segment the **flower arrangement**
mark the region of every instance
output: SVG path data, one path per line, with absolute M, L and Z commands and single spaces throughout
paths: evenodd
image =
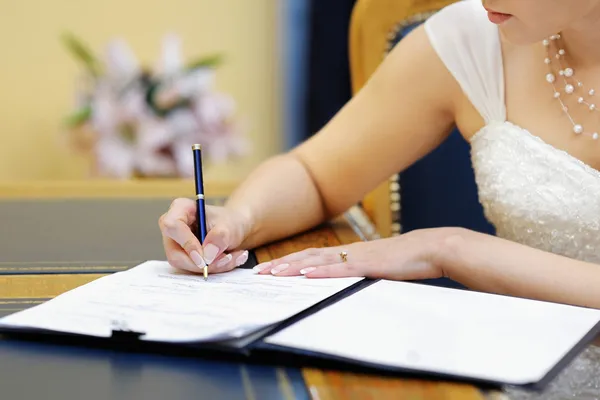
M 63 35 L 63 41 L 67 48 L 85 68 L 76 97 L 76 109 L 66 120 L 72 144 L 79 150 L 91 153 L 95 175 L 125 179 L 135 177 L 193 177 L 193 160 L 191 145 L 199 142 L 203 147 L 204 161 L 218 163 L 247 153 L 249 145 L 243 136 L 234 118 L 235 106 L 232 98 L 215 90 L 215 71 L 221 60 L 220 55 L 201 58 L 186 65 L 182 60 L 179 37 L 169 34 L 163 39 L 161 56 L 154 70 L 142 68 L 124 41 L 119 39 L 110 42 L 103 60 L 96 58 L 84 43 L 72 34 Z

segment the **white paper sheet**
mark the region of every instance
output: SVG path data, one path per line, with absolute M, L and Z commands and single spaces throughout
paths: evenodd
M 380 281 L 267 338 L 266 341 L 273 344 L 338 356 L 370 363 L 493 381 L 517 384 L 537 382 L 553 367 L 600 321 L 600 311 L 502 296 L 399 282 Z
M 258 329 L 283 320 L 356 283 L 361 278 L 319 279 L 309 279 L 302 277 L 278 277 L 255 274 L 252 270 L 240 269 L 223 274 L 210 275 L 207 282 L 199 275 L 192 275 L 173 269 L 167 262 L 149 261 L 127 271 L 112 274 L 75 289 L 43 304 L 0 319 L 0 325 L 39 328 L 102 337 L 110 336 L 114 321 L 126 324 L 129 329 L 147 333 L 141 339 L 173 342 L 210 340 L 224 335 L 239 337 Z

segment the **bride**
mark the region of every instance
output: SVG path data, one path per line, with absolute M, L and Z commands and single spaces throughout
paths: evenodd
M 166 256 L 173 266 L 197 272 L 207 263 L 211 273 L 225 272 L 246 262 L 248 249 L 307 229 L 348 209 L 378 184 L 430 152 L 457 126 L 470 145 L 480 201 L 489 220 L 496 226 L 497 237 L 453 227 L 418 230 L 403 235 L 336 248 L 305 250 L 255 267 L 258 273 L 282 276 L 304 274 L 307 278 L 357 276 L 402 280 L 423 279 L 446 276 L 476 290 L 600 308 L 600 80 L 600 0 L 483 0 L 462 0 L 441 10 L 399 43 L 360 92 L 317 134 L 291 151 L 265 161 L 237 188 L 224 207 L 208 207 L 209 233 L 202 247 L 189 228 L 195 223 L 195 201 L 177 198 L 160 220 Z M 591 347 L 559 378 L 544 398 L 600 396 L 599 353 Z M 582 382 L 578 387 L 568 387 L 574 381 Z M 342 249 L 348 256 L 340 259 Z

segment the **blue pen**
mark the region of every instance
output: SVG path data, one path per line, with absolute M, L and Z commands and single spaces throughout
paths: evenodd
M 204 243 L 207 232 L 205 202 L 203 179 L 202 167 L 201 148 L 201 144 L 194 144 L 192 147 L 194 159 L 194 168 L 197 210 L 196 211 L 197 231 L 196 235 L 202 245 Z M 208 277 L 207 265 L 205 265 L 203 272 L 205 281 Z

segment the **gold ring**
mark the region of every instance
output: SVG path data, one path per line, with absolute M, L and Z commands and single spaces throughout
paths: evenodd
M 346 251 L 342 251 L 339 253 L 340 259 L 341 257 L 342 262 L 347 262 L 347 257 L 348 253 Z

